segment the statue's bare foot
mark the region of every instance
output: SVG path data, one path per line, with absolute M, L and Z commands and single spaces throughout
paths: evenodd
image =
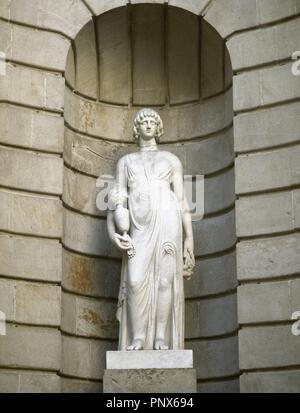
M 155 342 L 155 347 L 154 345 L 155 350 L 168 350 L 169 348 L 170 347 L 166 345 L 163 339 L 156 339 Z
M 135 339 L 130 346 L 127 347 L 127 350 L 131 351 L 134 350 L 141 350 L 143 347 L 144 341 L 141 339 Z

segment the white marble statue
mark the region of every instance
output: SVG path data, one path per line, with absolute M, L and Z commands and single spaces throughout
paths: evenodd
M 191 217 L 184 193 L 182 164 L 178 158 L 170 152 L 160 149 L 157 144 L 163 133 L 163 124 L 159 115 L 151 109 L 143 109 L 138 112 L 134 121 L 134 138 L 139 144 L 139 151 L 123 156 L 117 163 L 115 188 L 112 193 L 115 209 L 108 214 L 108 231 L 110 238 L 123 253 L 121 277 L 117 316 L 120 323 L 119 338 L 119 350 L 151 350 L 184 349 L 184 297 L 183 278 L 190 279 L 195 264 L 193 235 Z

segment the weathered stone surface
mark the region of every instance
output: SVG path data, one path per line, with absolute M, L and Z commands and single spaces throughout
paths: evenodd
M 41 372 L 32 372 L 13 370 L 4 370 L 0 369 L 0 392 L 3 393 L 60 393 L 60 378 L 57 374 L 53 373 Z
M 238 378 L 236 379 L 222 381 L 218 381 L 214 382 L 213 381 L 205 382 L 198 382 L 197 391 L 199 393 L 239 393 L 239 380 Z
M 190 350 L 170 350 L 166 351 L 162 350 L 144 350 L 139 352 L 117 351 L 108 351 L 106 354 L 106 368 L 109 369 L 124 370 L 135 369 L 166 369 L 193 368 L 193 352 Z
M 227 213 L 219 216 L 204 219 L 201 221 L 194 221 L 193 225 L 195 248 L 195 256 L 202 256 L 216 252 L 220 252 L 233 247 L 236 241 L 235 230 L 235 215 L 233 210 Z
M 147 106 L 154 105 L 164 105 L 166 101 L 164 55 L 164 6 L 158 7 L 151 4 L 144 5 L 132 8 L 132 51 L 134 58 L 132 59 L 133 103 L 137 105 L 143 105 Z M 121 65 L 118 70 L 124 71 L 127 76 L 129 71 Z M 128 85 L 128 75 L 126 81 L 123 87 Z M 111 36 L 111 31 L 109 28 L 109 36 Z M 123 36 L 124 40 L 128 38 Z M 114 78 L 111 83 L 114 84 Z M 118 78 L 122 77 L 119 74 Z
M 64 209 L 64 227 L 63 242 L 66 246 L 74 251 L 92 255 L 115 257 L 120 258 L 121 254 L 117 248 L 113 245 L 108 236 L 106 220 L 83 215 Z
M 119 8 L 108 13 L 101 15 L 97 18 L 97 34 L 100 56 L 99 78 L 100 86 L 100 98 L 102 101 L 121 104 L 128 104 L 130 99 L 130 72 L 131 70 L 129 34 L 129 23 L 127 17 L 127 8 Z M 114 32 L 111 31 L 111 27 L 114 27 Z
M 12 188 L 32 191 L 36 191 L 41 193 L 58 194 L 62 194 L 63 168 L 63 162 L 62 158 L 56 155 L 46 154 L 20 149 L 6 147 L 0 145 L 0 184 L 3 186 Z
M 211 258 L 198 260 L 196 258 L 196 264 L 194 269 L 194 273 L 191 280 L 185 282 L 185 298 L 193 298 L 225 292 L 232 290 L 237 287 L 236 272 L 236 263 L 235 252 L 231 252 L 231 253 Z
M 296 370 L 295 371 L 291 370 L 292 371 L 269 372 L 247 373 L 243 373 L 240 378 L 240 389 L 242 393 L 299 393 L 300 383 L 300 372 Z
M 240 237 L 277 233 L 294 230 L 296 227 L 295 217 L 298 212 L 293 202 L 293 191 L 288 191 L 284 192 L 277 192 L 270 194 L 246 197 L 243 197 L 236 201 L 236 222 L 237 236 Z
M 63 119 L 60 115 L 34 110 L 2 103 L 0 106 L 0 139 L 2 143 L 50 152 L 62 153 L 63 147 L 64 124 Z
M 31 327 L 11 324 L 7 324 L 6 335 L 1 337 L 0 365 L 4 367 L 16 368 L 20 367 L 29 369 L 31 368 L 36 369 L 59 370 L 60 366 L 61 350 L 61 339 L 59 330 L 54 328 L 36 327 Z
M 207 22 L 218 31 L 220 35 L 224 38 L 234 32 L 252 27 L 257 25 L 257 14 L 255 2 L 247 0 L 216 0 L 211 3 L 204 17 Z
M 62 330 L 69 333 L 81 336 L 96 337 L 110 339 L 116 339 L 118 335 L 118 323 L 116 317 L 116 302 L 79 296 L 73 294 L 63 293 L 62 296 Z
M 222 173 L 222 174 L 210 177 L 206 177 L 204 180 L 204 206 L 205 214 L 212 213 L 216 212 L 229 207 L 233 205 L 235 201 L 235 172 L 233 167 Z
M 237 34 L 228 41 L 227 44 L 232 60 L 233 69 L 237 70 L 289 58 L 295 50 L 298 50 L 298 43 L 296 39 L 299 38 L 300 31 L 299 18 L 294 18 L 296 19 L 269 27 L 264 28 L 260 28 L 248 32 Z M 256 52 L 249 53 L 249 49 Z
M 223 51 L 224 47 L 223 40 L 212 26 L 204 21 L 202 21 L 201 36 L 201 97 L 206 98 L 222 91 L 224 81 L 223 76 L 224 68 L 223 63 L 224 55 Z
M 85 95 L 97 99 L 98 97 L 98 68 L 96 43 L 95 34 L 95 28 L 93 22 L 91 22 L 83 27 L 81 31 L 77 35 L 75 40 L 76 60 L 76 90 Z
M 0 203 L 2 204 L 3 212 L 0 217 L 0 229 L 15 232 L 23 234 L 43 236 L 57 238 L 61 237 L 62 231 L 62 206 L 59 198 L 43 195 L 36 195 L 25 193 L 11 191 L 2 189 L 0 192 Z
M 258 12 L 259 18 L 259 22 L 262 24 L 267 23 L 285 18 L 291 16 L 298 14 L 300 10 L 300 3 L 296 0 L 288 0 L 284 2 L 280 0 L 274 0 L 271 2 L 268 0 L 259 0 L 257 3 Z
M 220 297 L 197 300 L 187 300 L 185 306 L 186 322 L 185 320 L 186 331 L 185 336 L 187 339 L 192 338 L 209 337 L 227 334 L 237 329 L 238 326 L 237 321 L 237 301 L 236 292 L 228 295 Z
M 199 15 L 202 10 L 204 10 L 204 9 L 209 2 L 209 0 L 169 0 L 168 3 L 170 6 L 179 7 L 189 11 L 197 15 Z
M 124 6 L 127 4 L 127 0 L 102 0 L 100 3 L 99 0 L 86 0 L 86 2 L 90 7 L 93 11 L 94 14 L 98 16 L 99 15 L 106 12 L 107 11 L 116 8 Z
M 278 237 L 273 237 L 269 239 L 262 239 L 247 241 L 242 241 L 237 244 L 237 272 L 239 280 L 269 278 L 296 274 L 300 272 L 300 235 L 296 234 L 289 235 Z
M 170 103 L 175 104 L 183 103 L 193 101 L 199 99 L 199 48 L 199 20 L 196 16 L 182 9 L 168 8 L 168 50 L 167 55 L 168 61 L 167 65 Z
M 61 264 L 62 246 L 58 241 L 54 240 L 41 239 L 4 234 L 0 234 L 0 249 L 2 253 L 2 257 L 0 261 L 0 273 L 7 276 L 17 278 L 24 278 L 36 280 L 55 282 L 61 282 Z
M 255 284 L 243 285 L 238 287 L 238 317 L 240 325 L 241 324 L 275 321 L 287 321 L 291 319 L 291 314 L 299 309 L 300 284 L 300 280 L 297 279 L 279 282 L 271 282 Z
M 84 338 L 79 338 L 63 335 L 62 336 L 62 373 L 68 375 L 81 378 L 97 379 L 102 379 L 105 366 L 105 359 L 106 351 L 111 350 L 115 350 L 118 343 L 109 341 Z
M 91 14 L 81 0 L 26 0 L 26 3 L 22 0 L 11 0 L 9 7 L 10 20 L 30 25 L 61 32 L 73 38 L 74 38 L 78 32 L 90 18 Z
M 267 105 L 277 103 L 279 103 L 299 97 L 300 89 L 298 77 L 293 75 L 291 71 L 291 62 L 287 64 L 273 66 L 264 69 L 260 69 L 239 74 L 233 78 L 234 106 L 235 111 L 245 110 Z
M 6 65 L 6 76 L 0 76 L 0 99 L 6 101 L 10 101 L 10 102 L 58 111 L 62 111 L 64 103 L 64 78 L 60 75 L 55 73 L 47 72 L 23 66 L 19 66 L 8 62 Z
M 55 326 L 59 326 L 60 324 L 61 301 L 60 294 L 60 287 L 52 285 L 11 280 L 7 279 L 0 279 L 0 284 L 1 310 L 5 312 L 7 320 L 20 323 Z
M 101 393 L 102 391 L 102 384 L 103 383 L 99 382 L 84 380 L 74 379 L 63 377 L 61 377 L 61 392 L 64 393 Z
M 233 117 L 232 100 L 232 89 L 223 94 L 209 99 L 202 102 L 182 106 L 166 107 L 159 110 L 164 124 L 165 134 L 163 138 L 163 142 L 171 142 L 196 138 L 219 131 L 229 126 L 232 122 Z M 132 124 L 137 108 L 118 107 L 90 101 L 72 93 L 66 88 L 65 99 L 65 110 L 64 114 L 66 122 L 79 132 L 87 133 L 93 136 L 115 141 L 132 143 Z
M 66 61 L 65 74 L 66 84 L 67 84 L 74 90 L 75 90 L 76 76 L 75 62 L 75 58 L 74 51 L 75 47 L 73 46 L 74 47 L 70 47 L 68 52 Z
M 126 154 L 139 151 L 139 147 L 135 144 L 129 145 L 119 144 L 98 139 L 89 138 L 74 132 L 66 128 L 64 157 L 66 164 L 79 171 L 98 177 L 102 175 L 110 175 L 114 178 L 117 160 Z M 234 159 L 232 129 L 202 140 L 181 144 L 163 144 L 159 145 L 159 150 L 166 150 L 175 154 L 182 162 L 184 175 L 192 175 L 211 174 L 227 167 L 233 163 Z M 216 203 L 213 207 L 219 209 L 221 203 L 221 198 L 226 198 L 232 196 L 232 191 L 233 185 L 228 187 L 226 191 L 218 189 L 218 194 L 212 193 L 212 189 L 209 188 L 210 185 L 217 185 L 216 181 L 224 179 L 220 177 L 209 178 L 205 189 L 209 193 L 204 202 L 212 203 L 211 197 L 215 197 Z M 230 173 L 223 176 L 228 182 Z
M 196 369 L 138 369 L 134 370 L 104 370 L 103 387 L 104 393 L 196 393 L 197 382 L 196 379 Z
M 72 292 L 96 297 L 113 298 L 117 298 L 119 289 L 121 266 L 121 261 L 102 258 L 92 258 L 72 253 L 66 250 L 63 250 L 63 277 L 62 284 L 64 288 Z
M 300 106 L 299 102 L 295 102 L 276 107 L 238 115 L 234 119 L 234 144 L 236 152 L 245 152 L 260 149 L 279 146 L 283 144 L 295 142 L 300 140 Z
M 10 18 L 9 17 L 9 10 L 10 0 L 3 0 L 0 5 L 0 16 L 6 19 Z
M 299 184 L 300 180 L 299 165 L 300 149 L 300 145 L 296 146 L 246 155 L 241 155 L 236 158 L 235 171 L 236 169 L 236 193 L 241 194 L 288 187 Z
M 28 27 L 2 22 L 0 33 L 0 41 L 5 49 L 7 59 L 35 66 L 44 67 L 51 70 L 64 71 L 66 63 L 66 58 L 70 42 L 63 36 L 56 33 L 39 30 Z
M 239 333 L 239 350 L 240 368 L 245 370 L 250 369 L 285 367 L 286 366 L 299 365 L 300 355 L 298 348 L 299 338 L 291 333 L 291 325 L 286 326 L 269 326 L 242 328 Z
M 231 337 L 214 340 L 194 340 L 186 342 L 185 348 L 194 350 L 194 366 L 197 370 L 197 379 L 204 379 L 222 377 L 237 375 L 239 373 L 238 354 L 238 339 L 236 335 Z

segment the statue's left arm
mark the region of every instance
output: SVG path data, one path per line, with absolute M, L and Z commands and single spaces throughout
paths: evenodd
M 191 216 L 187 200 L 184 192 L 183 175 L 182 165 L 179 159 L 177 157 L 173 163 L 173 178 L 172 180 L 174 192 L 178 199 L 181 208 L 182 220 L 184 231 L 185 236 L 184 241 L 184 248 L 183 255 L 186 273 L 186 278 L 190 278 L 193 268 L 195 264 L 194 251 L 194 244 L 192 224 Z

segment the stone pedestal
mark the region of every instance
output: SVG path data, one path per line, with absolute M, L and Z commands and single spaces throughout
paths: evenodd
M 196 371 L 193 367 L 193 355 L 192 350 L 171 350 L 163 351 L 146 350 L 142 351 L 109 351 L 106 355 L 106 365 L 107 369 L 104 371 L 103 388 L 104 393 L 195 393 L 197 389 Z

